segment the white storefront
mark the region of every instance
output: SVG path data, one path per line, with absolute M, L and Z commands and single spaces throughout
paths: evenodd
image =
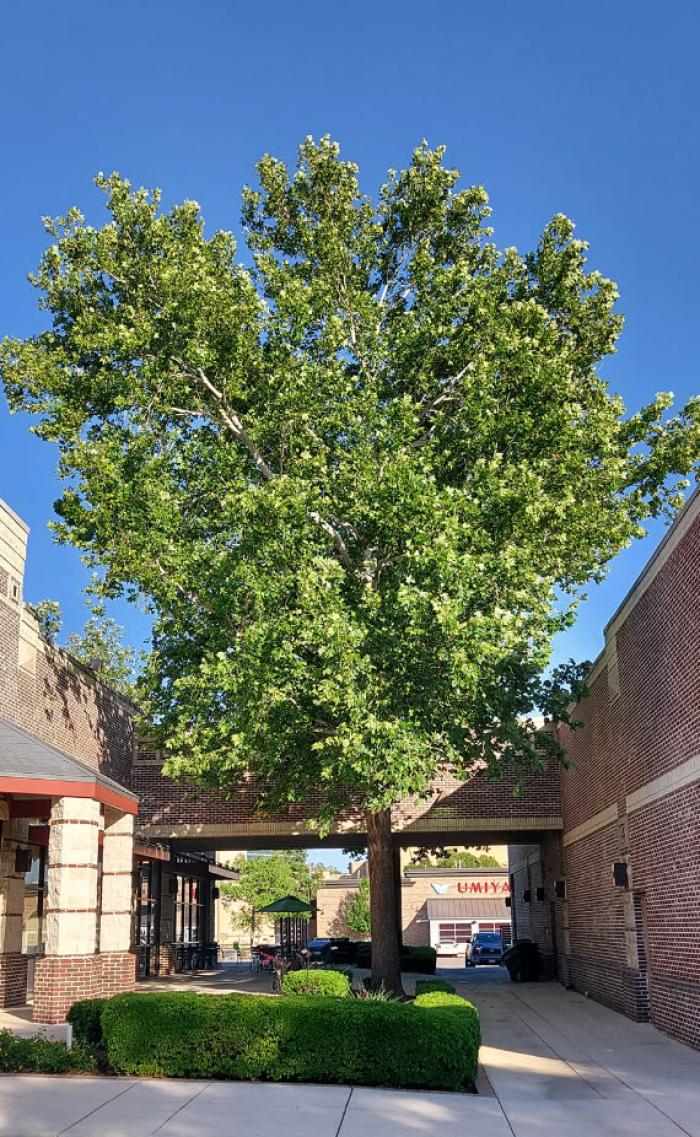
M 509 884 L 507 878 L 492 881 L 474 880 L 457 881 L 454 886 L 441 883 L 433 888 L 442 894 L 427 901 L 426 907 L 430 930 L 430 944 L 434 947 L 441 943 L 454 943 L 466 945 L 476 932 L 509 930 L 511 925 L 509 901 Z M 449 890 L 458 894 L 451 896 L 444 895 Z

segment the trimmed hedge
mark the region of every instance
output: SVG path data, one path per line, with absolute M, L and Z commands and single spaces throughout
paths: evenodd
M 440 991 L 431 991 L 418 995 L 412 1005 L 447 1017 L 442 1021 L 447 1025 L 451 1018 L 461 1026 L 464 1048 L 468 1058 L 468 1080 L 471 1085 L 475 1084 L 478 1071 L 478 1059 L 481 1036 L 479 1015 L 476 1007 L 456 994 Z
M 417 979 L 415 985 L 415 994 L 418 995 L 434 992 L 439 992 L 451 994 L 456 994 L 456 988 L 452 985 L 441 979 Z
M 276 999 L 253 995 L 199 995 L 186 992 L 115 995 L 105 1006 L 101 1018 L 110 1067 L 119 1074 L 134 1075 L 358 1084 L 457 1090 L 473 1084 L 476 1076 L 480 1025 L 475 1008 L 459 998 L 439 993 L 424 995 L 412 1003 L 367 1001 L 304 996 Z
M 337 971 L 304 970 L 286 972 L 282 981 L 282 991 L 284 995 L 301 995 L 335 997 L 349 997 L 351 993 L 350 979 L 346 973 Z
M 19 1037 L 6 1030 L 0 1030 L 0 1072 L 11 1073 L 37 1072 L 51 1074 L 56 1074 L 71 1071 L 92 1071 L 95 1067 L 94 1055 L 80 1044 L 68 1050 L 63 1042 L 42 1037 Z
M 100 1045 L 102 1040 L 101 1013 L 107 1001 L 107 998 L 92 998 L 78 1001 L 72 1005 L 66 1016 L 67 1021 L 73 1028 L 74 1037 L 77 1042 L 92 1045 Z
M 402 945 L 400 956 L 400 966 L 402 971 L 427 974 L 435 974 L 437 954 L 434 948 L 427 946 L 418 946 Z M 357 961 L 357 966 L 363 968 L 371 968 L 371 942 L 362 942 L 358 944 Z

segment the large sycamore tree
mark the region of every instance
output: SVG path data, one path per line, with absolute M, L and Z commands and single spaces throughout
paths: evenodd
M 295 172 L 268 155 L 258 165 L 259 186 L 243 194 L 244 258 L 229 232 L 207 233 L 195 201 L 161 210 L 158 194 L 136 189 L 117 175 L 97 179 L 112 218 L 96 229 L 76 209 L 47 225 L 50 242 L 34 279 L 51 326 L 29 340 L 4 342 L 1 369 L 11 406 L 37 415 L 36 433 L 58 444 L 66 489 L 57 505 L 59 538 L 78 546 L 103 574 L 105 595 L 145 596 L 155 615 L 154 646 L 143 688 L 149 713 L 168 746 L 170 774 L 226 788 L 251 773 L 259 777 L 261 810 L 309 799 L 321 828 L 342 810 L 362 811 L 367 832 L 375 979 L 400 990 L 391 851 L 391 805 L 426 793 L 442 769 L 522 772 L 541 761 L 528 718 L 534 707 L 560 721 L 581 674 L 572 665 L 544 678 L 553 636 L 569 624 L 579 590 L 642 530 L 645 519 L 674 509 L 700 449 L 698 403 L 670 418 L 668 395 L 630 416 L 596 371 L 621 332 L 614 284 L 586 266 L 586 248 L 565 216 L 556 215 L 527 256 L 493 243 L 485 190 L 457 187 L 458 172 L 445 166 L 443 150 L 419 146 L 406 170 L 390 173 L 374 201 L 360 192 L 357 166 L 341 160 L 336 143 L 308 140 L 301 146 Z

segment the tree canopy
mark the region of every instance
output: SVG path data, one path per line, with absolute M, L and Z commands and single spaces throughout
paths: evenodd
M 135 189 L 117 174 L 97 177 L 111 218 L 96 228 L 76 209 L 46 224 L 50 243 L 33 278 L 51 326 L 31 338 L 3 343 L 0 368 L 11 407 L 36 416 L 35 433 L 58 444 L 66 488 L 57 505 L 59 539 L 74 544 L 103 572 L 105 595 L 145 596 L 155 615 L 154 647 L 142 687 L 147 707 L 169 750 L 168 772 L 207 784 L 234 785 L 250 771 L 259 777 L 262 809 L 308 799 L 322 825 L 351 803 L 366 811 L 372 900 L 377 916 L 392 907 L 373 874 L 379 848 L 388 849 L 388 810 L 398 799 L 424 794 L 445 765 L 464 773 L 483 765 L 497 773 L 541 766 L 531 715 L 534 708 L 563 721 L 583 674 L 572 664 L 546 676 L 553 636 L 571 623 L 580 593 L 642 529 L 647 518 L 675 510 L 700 452 L 700 401 L 670 417 L 670 394 L 629 415 L 597 370 L 622 331 L 615 285 L 587 264 L 587 247 L 561 213 L 548 222 L 535 249 L 523 255 L 492 240 L 487 195 L 482 187 L 458 188 L 458 172 L 445 165 L 443 148 L 418 147 L 406 169 L 390 172 L 374 201 L 360 190 L 358 169 L 325 137 L 302 143 L 295 172 L 268 154 L 258 165 L 258 185 L 243 192 L 243 224 L 249 257 L 240 257 L 230 232 L 207 233 L 196 201 L 161 209 L 159 192 Z
M 411 862 L 411 867 L 428 869 L 433 868 L 471 868 L 504 867 L 498 859 L 489 853 L 474 853 L 465 849 L 437 847 L 435 848 L 423 848 L 417 849 Z
M 124 628 L 113 618 L 107 615 L 103 605 L 98 602 L 91 604 L 91 613 L 80 632 L 70 632 L 61 645 L 70 655 L 96 672 L 102 680 L 129 698 L 135 698 L 139 660 L 138 653 L 124 642 Z M 50 644 L 58 643 L 63 624 L 63 617 L 59 602 L 51 600 L 44 600 L 33 606 L 41 632 Z
M 323 865 L 309 865 L 304 850 L 284 850 L 268 856 L 247 859 L 244 855 L 236 856 L 230 866 L 240 872 L 240 880 L 234 883 L 223 883 L 220 888 L 223 901 L 228 906 L 238 900 L 233 914 L 237 923 L 255 934 L 260 920 L 260 909 L 287 895 L 294 895 L 303 900 L 311 900 L 315 895 L 324 871 Z

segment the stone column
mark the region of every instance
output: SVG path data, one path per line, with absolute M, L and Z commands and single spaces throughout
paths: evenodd
M 27 979 L 27 956 L 22 954 L 22 937 L 24 890 L 24 873 L 15 872 L 16 841 L 5 837 L 0 848 L 0 1007 L 20 1006 L 26 1002 Z M 6 801 L 0 801 L 0 820 L 6 833 L 9 827 L 9 813 Z
M 102 884 L 99 944 L 102 995 L 108 996 L 121 991 L 133 989 L 136 975 L 136 957 L 132 950 L 133 860 L 133 842 L 134 820 L 132 815 L 105 806 L 102 870 Z
M 101 982 L 96 951 L 97 912 L 98 849 L 101 805 L 92 799 L 63 797 L 54 800 L 49 823 L 50 832 L 47 874 L 47 902 L 45 922 L 45 956 L 37 961 L 34 991 L 33 1021 L 47 1023 L 62 1022 L 73 1001 L 101 994 Z

